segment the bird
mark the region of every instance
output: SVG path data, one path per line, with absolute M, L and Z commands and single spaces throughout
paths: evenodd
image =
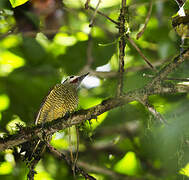
M 71 113 L 77 108 L 78 104 L 78 89 L 82 81 L 89 73 L 89 72 L 85 74 L 80 76 L 71 76 L 69 77 L 64 81 L 60 84 L 56 84 L 49 92 L 48 94 L 43 101 L 37 114 L 35 121 L 35 125 L 36 125 L 54 120 L 60 118 L 64 117 L 67 113 Z M 34 169 L 36 164 L 37 164 L 46 148 L 46 145 L 44 141 L 39 138 L 38 139 L 33 141 L 34 142 L 26 142 L 30 144 L 24 144 L 22 147 L 21 152 L 25 152 L 25 159 L 26 159 L 31 162 L 30 163 L 30 167 L 31 173 L 35 173 Z M 48 136 L 45 140 L 50 141 L 51 140 L 51 136 Z
M 89 73 L 86 73 L 86 74 L 79 76 L 71 76 L 67 78 L 64 82 L 60 84 L 56 84 L 52 90 L 49 93 L 44 100 L 37 115 L 35 122 L 35 125 L 56 119 L 63 117 L 67 112 L 72 112 L 77 108 L 78 104 L 78 94 L 77 92 L 78 88 L 82 81 Z

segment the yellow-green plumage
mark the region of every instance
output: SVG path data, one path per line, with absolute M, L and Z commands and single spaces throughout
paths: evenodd
M 78 104 L 78 102 L 77 89 L 71 84 L 65 83 L 67 84 L 57 84 L 50 92 L 43 103 L 39 111 L 35 124 L 41 123 L 44 122 L 51 121 L 55 119 L 63 117 L 66 113 L 67 112 L 73 112 L 76 108 Z

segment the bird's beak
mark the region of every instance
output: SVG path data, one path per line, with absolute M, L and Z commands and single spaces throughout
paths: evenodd
M 89 73 L 89 72 L 85 74 L 80 76 L 79 79 L 79 81 L 82 81 Z

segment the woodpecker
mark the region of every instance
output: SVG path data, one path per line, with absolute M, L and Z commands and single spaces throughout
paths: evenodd
M 66 113 L 70 113 L 74 111 L 77 108 L 78 104 L 78 95 L 77 91 L 82 81 L 89 73 L 79 76 L 71 76 L 67 78 L 64 82 L 60 84 L 56 84 L 49 93 L 44 100 L 39 110 L 35 121 L 35 125 L 49 121 L 55 120 L 55 119 L 63 117 Z M 34 173 L 34 168 L 37 163 L 40 159 L 40 158 L 46 147 L 45 143 L 40 139 L 39 139 L 32 142 L 27 142 L 31 145 L 25 144 L 22 147 L 21 153 L 22 152 L 26 151 L 25 158 L 32 162 L 30 164 L 30 169 L 32 169 Z M 49 141 L 52 137 L 48 137 Z
M 79 76 L 71 76 L 66 79 L 63 83 L 55 85 L 54 87 L 49 93 L 42 104 L 37 116 L 36 121 L 35 119 L 35 124 L 43 123 L 49 121 L 51 121 L 55 119 L 63 117 L 67 112 L 72 112 L 77 108 L 78 102 L 78 96 L 77 91 L 79 86 L 82 81 L 89 73 Z

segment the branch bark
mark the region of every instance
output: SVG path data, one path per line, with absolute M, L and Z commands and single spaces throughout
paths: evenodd
M 123 81 L 124 69 L 124 65 L 125 49 L 126 44 L 125 39 L 125 26 L 126 18 L 125 20 L 126 14 L 126 0 L 122 0 L 122 6 L 120 10 L 120 14 L 118 20 L 119 18 L 119 38 L 120 36 L 119 45 L 119 79 L 118 83 L 117 96 L 118 96 L 122 95 L 123 91 Z
M 182 56 L 179 55 L 175 58 L 161 70 L 157 74 L 152 80 L 152 81 L 143 88 L 132 91 L 129 92 L 120 97 L 110 98 L 106 100 L 102 101 L 102 103 L 95 106 L 91 108 L 85 110 L 81 110 L 74 113 L 69 116 L 58 119 L 51 122 L 47 122 L 42 125 L 40 124 L 36 126 L 30 127 L 26 127 L 20 128 L 20 130 L 13 135 L 9 135 L 6 137 L 0 139 L 0 151 L 7 149 L 12 148 L 29 140 L 33 139 L 37 137 L 41 137 L 44 132 L 47 136 L 56 132 L 81 123 L 87 120 L 94 119 L 99 115 L 114 108 L 121 106 L 125 104 L 133 101 L 137 101 L 141 102 L 145 99 L 146 100 L 148 96 L 156 94 L 168 94 L 179 93 L 179 92 L 183 93 L 188 92 L 189 88 L 183 87 L 181 84 L 180 86 L 176 85 L 168 86 L 162 85 L 162 81 L 166 78 L 168 74 L 174 71 L 176 67 L 178 67 L 184 60 L 189 59 L 189 48 L 182 53 Z

